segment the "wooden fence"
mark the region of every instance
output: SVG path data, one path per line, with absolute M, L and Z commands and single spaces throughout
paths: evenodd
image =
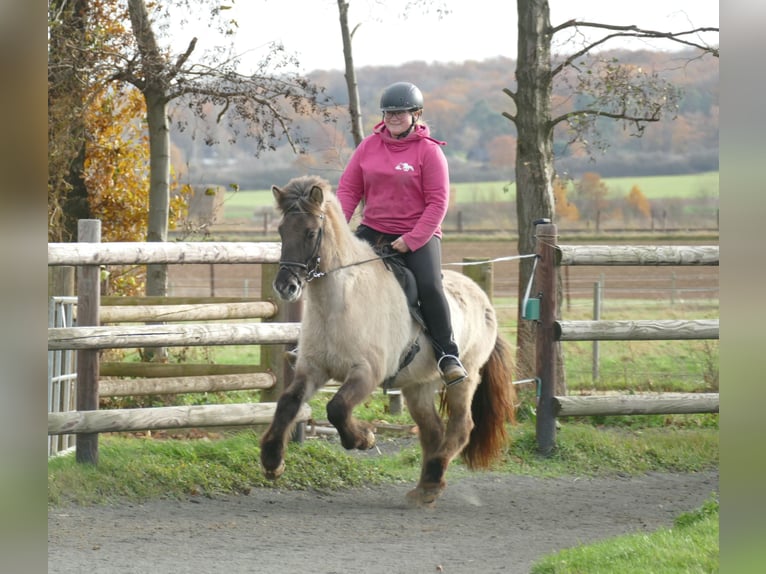
M 98 459 L 98 433 L 103 432 L 217 426 L 268 424 L 273 417 L 277 398 L 291 373 L 282 357 L 283 349 L 275 346 L 296 343 L 300 327 L 300 305 L 296 304 L 278 306 L 272 301 L 206 304 L 145 305 L 131 308 L 121 305 L 102 308 L 100 290 L 100 267 L 108 265 L 125 265 L 187 263 L 249 263 L 265 265 L 261 283 L 270 287 L 280 254 L 280 243 L 207 242 L 190 243 L 100 243 L 100 222 L 96 220 L 79 221 L 78 243 L 52 243 L 48 245 L 48 266 L 77 266 L 77 327 L 48 328 L 48 351 L 77 349 L 77 368 L 76 411 L 48 413 L 48 435 L 77 434 L 76 455 L 78 462 L 96 463 Z M 181 346 L 211 346 L 216 345 L 263 345 L 261 356 L 262 373 L 254 373 L 252 367 L 245 367 L 245 374 L 234 369 L 211 373 L 207 367 L 227 367 L 223 365 L 204 365 L 204 373 L 183 371 L 188 365 L 139 365 L 166 376 L 134 381 L 99 381 L 99 375 L 126 375 L 125 365 L 103 371 L 99 361 L 100 349 Z M 258 404 L 234 404 L 116 410 L 99 409 L 99 396 L 157 393 L 196 392 L 261 388 L 264 401 Z M 263 318 L 261 323 L 208 323 L 102 326 L 101 322 L 210 321 L 246 318 Z M 304 404 L 297 420 L 308 420 L 311 410 Z
M 568 416 L 673 413 L 681 414 L 711 412 L 719 412 L 719 393 L 676 393 L 659 396 L 624 395 L 604 397 L 598 396 L 577 397 L 555 396 L 556 380 L 556 345 L 563 341 L 719 339 L 719 320 L 611 321 L 563 321 L 558 319 L 558 272 L 560 267 L 570 265 L 674 266 L 719 264 L 719 246 L 567 246 L 558 244 L 558 232 L 555 224 L 543 223 L 536 226 L 537 273 L 535 282 L 539 297 L 539 316 L 537 320 L 536 361 L 539 383 L 536 428 L 538 448 L 541 453 L 549 454 L 555 446 L 556 418 Z
M 300 304 L 278 306 L 272 301 L 217 300 L 213 305 L 190 298 L 140 298 L 144 304 L 136 306 L 122 304 L 138 302 L 113 298 L 103 307 L 100 292 L 100 267 L 109 265 L 242 263 L 263 265 L 262 283 L 269 291 L 280 253 L 279 242 L 100 243 L 100 221 L 80 221 L 78 243 L 52 243 L 48 245 L 48 266 L 77 266 L 77 327 L 49 328 L 48 351 L 76 349 L 77 357 L 76 411 L 48 414 L 48 435 L 77 434 L 76 454 L 78 462 L 97 462 L 99 432 L 264 424 L 273 418 L 275 403 L 291 372 L 283 360 L 281 345 L 295 343 L 300 329 Z M 545 223 L 536 226 L 538 269 L 535 286 L 540 293 L 536 350 L 539 385 L 536 431 L 539 451 L 549 453 L 555 445 L 555 421 L 557 417 L 588 415 L 719 412 L 718 393 L 676 394 L 649 397 L 637 395 L 602 397 L 555 397 L 556 345 L 563 341 L 605 340 L 718 339 L 718 320 L 676 321 L 558 321 L 557 294 L 559 266 L 573 265 L 719 265 L 718 246 L 559 246 L 557 226 Z M 179 346 L 213 346 L 218 345 L 262 345 L 261 366 L 222 365 L 100 364 L 100 349 Z M 230 390 L 261 389 L 264 402 L 257 404 L 238 404 L 99 411 L 99 396 L 116 396 Z M 261 323 L 205 323 L 105 326 L 101 323 L 180 321 L 210 321 L 261 317 Z M 465 268 L 491 295 L 492 265 Z M 99 376 L 142 376 L 142 380 L 99 381 Z M 304 404 L 298 420 L 308 420 L 311 410 Z

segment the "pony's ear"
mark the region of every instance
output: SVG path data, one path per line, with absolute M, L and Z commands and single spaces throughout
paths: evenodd
M 310 201 L 318 206 L 321 206 L 323 201 L 323 191 L 322 187 L 318 185 L 314 185 L 309 191 L 309 197 Z
M 271 189 L 274 197 L 278 202 L 279 200 L 280 195 L 281 197 L 282 191 L 280 188 L 275 185 L 273 185 Z

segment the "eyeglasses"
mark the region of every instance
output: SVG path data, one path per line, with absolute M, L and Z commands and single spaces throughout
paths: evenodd
M 385 111 L 383 114 L 386 119 L 388 119 L 405 116 L 404 115 L 412 113 L 412 111 L 408 110 L 398 110 L 394 111 Z

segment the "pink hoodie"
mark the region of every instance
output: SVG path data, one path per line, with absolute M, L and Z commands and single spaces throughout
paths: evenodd
M 405 139 L 394 139 L 381 121 L 375 128 L 373 133 L 362 141 L 353 154 L 340 179 L 336 193 L 348 222 L 361 200 L 365 200 L 362 224 L 382 233 L 400 235 L 411 250 L 416 250 L 424 245 L 434 235 L 442 237 L 441 224 L 447 212 L 449 197 L 449 177 L 447 161 L 441 148 L 446 143 L 431 138 L 429 128 L 419 123 Z

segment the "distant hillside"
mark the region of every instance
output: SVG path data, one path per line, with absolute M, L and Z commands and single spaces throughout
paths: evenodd
M 456 64 L 431 64 L 415 61 L 396 67 L 364 67 L 357 70 L 366 134 L 379 121 L 378 100 L 381 89 L 394 81 L 413 81 L 423 90 L 426 103 L 425 116 L 435 138 L 446 140 L 452 180 L 457 183 L 475 181 L 512 180 L 515 157 L 515 131 L 511 122 L 500 114 L 512 110 L 511 100 L 501 91 L 505 88 L 515 89 L 515 61 L 507 57 Z M 604 121 L 601 128 L 609 135 L 610 147 L 607 152 L 594 159 L 568 146 L 563 132 L 555 135 L 556 170 L 576 179 L 587 170 L 609 177 L 685 174 L 718 171 L 719 97 L 719 62 L 717 58 L 691 59 L 686 54 L 645 51 L 616 51 L 608 53 L 621 61 L 653 71 L 682 88 L 684 95 L 678 117 L 648 126 L 643 137 L 634 137 L 615 122 Z M 338 71 L 316 71 L 309 74 L 312 80 L 324 86 L 337 106 L 338 124 L 325 125 L 317 120 L 301 119 L 298 124 L 311 141 L 307 155 L 296 157 L 286 144 L 256 160 L 250 140 L 240 138 L 236 144 L 225 143 L 232 137 L 220 127 L 197 126 L 182 132 L 174 130 L 171 136 L 174 147 L 174 165 L 182 180 L 197 184 L 237 184 L 242 188 L 263 189 L 302 173 L 318 173 L 335 183 L 353 147 L 346 121 L 347 98 L 343 74 Z M 577 97 L 559 86 L 554 95 L 554 116 L 576 104 Z M 202 136 L 206 129 L 212 129 L 219 144 L 207 147 Z M 185 112 L 179 107 L 172 112 L 180 118 Z

